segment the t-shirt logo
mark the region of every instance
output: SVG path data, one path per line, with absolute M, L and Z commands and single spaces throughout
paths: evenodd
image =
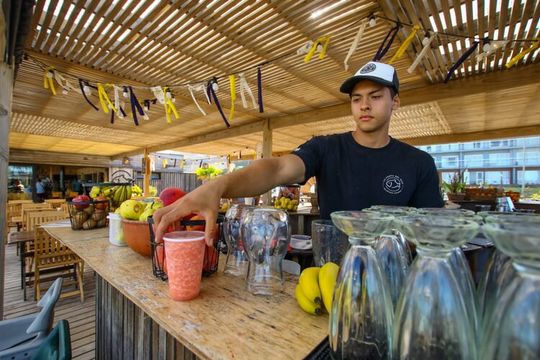
M 361 74 L 369 73 L 375 71 L 376 69 L 376 65 L 372 63 L 368 63 L 370 64 L 365 65 L 360 71 Z
M 398 194 L 402 192 L 404 185 L 403 181 L 399 176 L 395 175 L 389 175 L 384 178 L 383 183 L 383 188 L 387 193 L 394 194 Z

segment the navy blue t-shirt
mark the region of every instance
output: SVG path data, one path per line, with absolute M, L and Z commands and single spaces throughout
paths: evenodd
M 328 219 L 332 211 L 347 210 L 360 210 L 375 205 L 389 205 L 419 207 L 443 207 L 443 202 L 439 188 L 439 179 L 433 158 L 426 152 L 392 138 L 387 146 L 380 148 L 368 148 L 359 144 L 354 140 L 352 132 L 340 134 L 314 137 L 292 152 L 302 159 L 306 168 L 304 182 L 313 176 L 316 176 L 319 206 L 321 218 Z

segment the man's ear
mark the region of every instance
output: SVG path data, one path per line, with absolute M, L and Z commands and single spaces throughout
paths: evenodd
M 396 94 L 393 99 L 392 110 L 396 110 L 399 109 L 400 105 L 400 99 L 398 94 Z

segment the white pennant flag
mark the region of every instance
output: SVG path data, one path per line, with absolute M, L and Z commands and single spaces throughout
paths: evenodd
M 434 39 L 437 35 L 437 33 L 433 33 L 429 38 L 424 47 L 418 54 L 416 58 L 412 64 L 408 69 L 407 72 L 410 73 L 414 72 L 414 71 L 427 52 L 431 47 L 431 44 Z
M 245 96 L 244 91 L 247 92 L 250 97 L 252 101 L 253 108 L 256 109 L 258 108 L 257 102 L 256 102 L 253 94 L 245 77 L 243 73 L 239 73 L 240 83 L 240 93 L 243 107 L 246 109 L 248 108 L 247 102 Z
M 206 116 L 206 113 L 199 104 L 196 99 L 193 92 L 195 89 L 195 91 L 200 89 L 200 86 L 202 86 L 204 90 L 204 85 L 198 85 L 196 86 L 188 85 L 188 89 L 192 98 L 193 101 L 201 113 L 205 116 Z M 206 94 L 207 97 L 206 91 L 203 92 Z
M 356 49 L 363 35 L 363 33 L 368 22 L 367 19 L 363 19 L 356 35 L 344 61 L 344 64 L 345 70 L 348 70 L 349 64 L 348 66 L 348 62 L 350 58 Z

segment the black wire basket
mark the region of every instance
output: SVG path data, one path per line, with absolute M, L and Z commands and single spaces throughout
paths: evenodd
M 72 230 L 90 230 L 96 228 L 106 227 L 108 224 L 107 216 L 109 212 L 110 204 L 108 200 L 88 200 L 86 201 L 68 201 L 67 203 L 71 226 Z
M 220 250 L 224 248 L 225 244 L 223 229 L 223 216 L 218 216 L 217 220 L 218 228 L 218 233 L 212 246 L 206 245 L 203 266 L 203 276 L 207 277 L 216 272 L 218 268 Z M 147 219 L 150 233 L 150 242 L 152 253 L 152 268 L 154 276 L 164 281 L 168 279 L 165 267 L 165 258 L 164 241 L 158 242 L 157 243 L 153 227 L 154 223 L 153 217 L 149 216 Z M 173 225 L 172 231 L 181 230 L 188 226 L 204 226 L 206 222 L 203 220 L 181 220 Z

